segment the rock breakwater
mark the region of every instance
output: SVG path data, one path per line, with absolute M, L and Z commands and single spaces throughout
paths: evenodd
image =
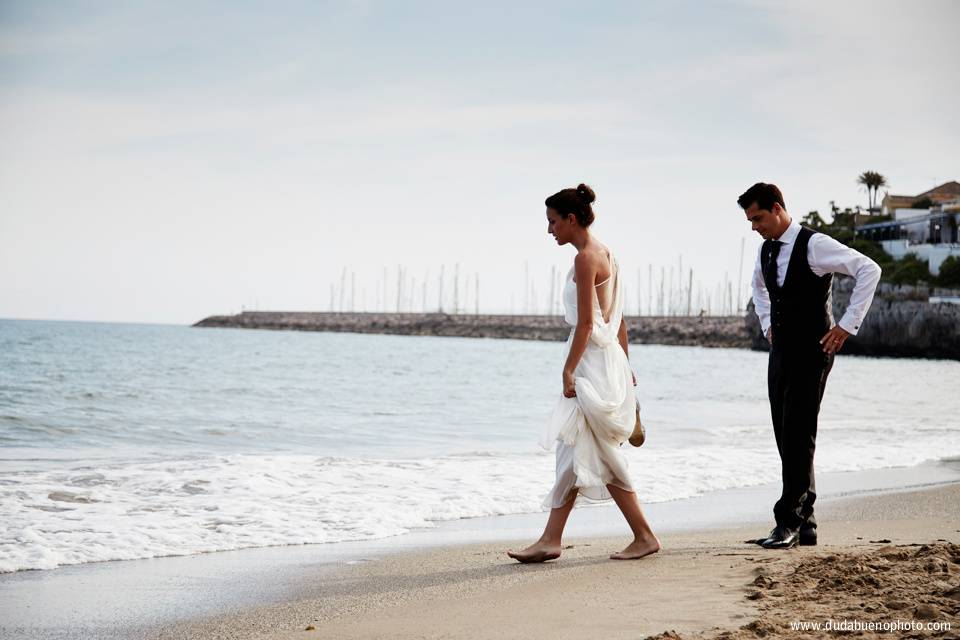
M 209 316 L 193 326 L 233 328 L 443 336 L 559 341 L 567 340 L 571 328 L 559 316 L 418 313 L 350 313 L 246 311 L 239 314 Z M 630 341 L 636 343 L 738 348 L 750 348 L 751 342 L 743 317 L 643 317 L 627 318 Z

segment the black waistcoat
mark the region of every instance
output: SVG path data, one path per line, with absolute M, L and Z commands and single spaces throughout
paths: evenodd
M 771 304 L 771 320 L 773 348 L 779 350 L 812 349 L 821 350 L 819 340 L 833 325 L 831 292 L 833 273 L 817 276 L 810 268 L 807 257 L 809 239 L 817 232 L 802 226 L 793 246 L 783 286 L 768 287 Z M 769 268 L 770 249 L 764 251 L 762 267 Z

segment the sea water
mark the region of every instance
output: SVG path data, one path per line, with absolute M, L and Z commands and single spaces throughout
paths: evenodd
M 54 568 L 65 564 L 189 554 L 231 549 L 386 538 L 458 518 L 537 512 L 553 481 L 553 454 L 537 447 L 537 436 L 561 392 L 562 343 L 507 340 L 204 329 L 174 326 L 0 320 L 0 572 Z M 744 350 L 635 345 L 630 348 L 648 441 L 641 449 L 623 446 L 642 502 L 662 502 L 777 481 L 780 473 L 766 396 L 766 354 Z M 820 413 L 817 472 L 903 467 L 960 456 L 960 362 L 837 357 Z

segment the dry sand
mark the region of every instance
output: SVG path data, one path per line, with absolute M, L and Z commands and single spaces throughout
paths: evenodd
M 767 532 L 763 527 L 679 533 L 662 537 L 664 551 L 641 561 L 608 561 L 608 554 L 624 545 L 627 539 L 570 540 L 561 559 L 541 565 L 520 565 L 504 556 L 505 544 L 470 545 L 407 553 L 349 566 L 319 578 L 311 596 L 279 605 L 166 627 L 156 638 L 259 638 L 275 640 L 326 638 L 560 638 L 773 638 L 837 637 L 846 633 L 791 630 L 791 622 L 858 621 L 880 623 L 951 623 L 952 631 L 907 631 L 868 633 L 856 637 L 960 637 L 960 484 L 926 490 L 836 499 L 819 508 L 820 546 L 770 552 L 742 541 Z

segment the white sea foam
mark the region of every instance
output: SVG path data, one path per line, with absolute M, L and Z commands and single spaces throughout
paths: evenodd
M 552 481 L 553 455 L 544 452 L 525 454 L 471 454 L 418 459 L 374 459 L 242 454 L 204 458 L 124 463 L 48 471 L 5 474 L 0 489 L 0 572 L 49 568 L 85 562 L 191 554 L 241 548 L 375 539 L 398 535 L 447 520 L 483 516 L 536 512 Z M 654 445 L 627 452 L 642 502 L 656 502 L 685 498 L 712 491 L 776 481 L 779 475 L 778 461 L 767 439 L 745 432 L 727 444 L 709 443 L 673 449 Z M 914 465 L 928 459 L 960 454 L 960 445 L 952 432 L 928 433 L 923 446 L 904 449 L 899 437 L 878 437 L 869 443 L 851 448 L 851 438 L 832 438 L 818 453 L 818 471 L 824 472 Z

